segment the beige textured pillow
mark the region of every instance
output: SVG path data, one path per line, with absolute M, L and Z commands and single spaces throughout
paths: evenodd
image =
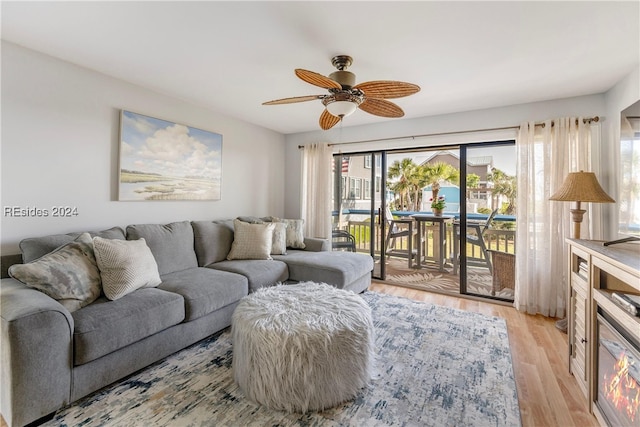
M 232 244 L 231 250 L 227 257 L 228 260 L 243 259 L 272 259 L 271 255 L 273 236 L 274 224 L 270 223 L 256 224 L 251 224 L 235 219 L 234 222 L 234 240 Z
M 287 249 L 286 240 L 286 223 L 275 222 L 277 223 L 272 223 L 274 226 L 272 243 L 271 254 L 274 255 L 282 255 L 286 254 L 286 247 Z
M 290 248 L 301 249 L 305 248 L 303 232 L 304 219 L 286 219 L 274 218 L 273 221 L 276 222 L 286 223 L 286 246 Z
M 106 297 L 111 300 L 116 300 L 140 288 L 158 286 L 161 282 L 156 261 L 151 251 L 143 238 L 136 240 L 125 240 L 105 239 L 96 236 L 93 240 L 96 260 L 102 280 L 103 291 Z
M 96 262 L 92 240 L 89 233 L 83 233 L 74 240 L 35 260 L 26 264 L 16 264 L 11 266 L 8 271 L 9 275 L 30 287 L 38 290 L 55 299 L 71 312 L 89 304 L 99 297 L 101 292 L 101 278 Z

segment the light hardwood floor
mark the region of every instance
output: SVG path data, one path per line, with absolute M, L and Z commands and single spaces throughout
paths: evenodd
M 598 426 L 597 420 L 590 414 L 586 397 L 581 392 L 575 379 L 568 371 L 568 336 L 556 329 L 554 320 L 540 316 L 534 316 L 521 313 L 509 306 L 390 285 L 374 281 L 370 290 L 394 295 L 439 305 L 505 318 L 508 330 L 517 390 L 523 427 L 577 427 Z
M 568 373 L 567 335 L 556 329 L 554 320 L 540 316 L 534 316 L 523 314 L 509 306 L 390 285 L 374 281 L 370 290 L 394 295 L 435 304 L 504 318 L 507 324 L 522 422 L 522 427 L 578 427 L 599 426 L 596 420 L 589 412 L 587 400 L 581 392 L 575 379 Z M 6 427 L 6 423 L 0 417 L 0 427 Z

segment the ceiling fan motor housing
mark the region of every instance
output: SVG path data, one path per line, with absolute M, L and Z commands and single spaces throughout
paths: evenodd
M 339 70 L 334 72 L 329 75 L 329 78 L 335 81 L 341 85 L 344 90 L 351 89 L 355 84 L 355 74 L 348 71 L 343 70 Z

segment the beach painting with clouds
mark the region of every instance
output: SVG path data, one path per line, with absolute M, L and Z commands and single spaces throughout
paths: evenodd
M 168 200 L 172 201 L 185 200 L 221 200 L 222 150 L 222 135 L 180 124 L 122 110 L 120 132 L 119 201 Z

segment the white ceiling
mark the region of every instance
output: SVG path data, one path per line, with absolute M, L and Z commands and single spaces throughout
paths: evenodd
M 372 80 L 399 80 L 418 84 L 422 89 L 418 94 L 394 100 L 411 118 L 606 92 L 640 63 L 640 2 L 513 2 L 429 2 L 331 2 L 206 2 L 2 2 L 2 39 L 27 47 L 103 73 L 286 134 L 320 129 L 317 122 L 323 107 L 319 100 L 296 104 L 263 106 L 261 102 L 280 98 L 328 93 L 295 77 L 294 68 L 301 68 L 327 75 L 336 70 L 329 61 L 337 54 L 348 54 L 355 59 L 350 69 L 360 82 Z M 344 127 L 399 119 L 379 118 L 359 110 L 345 119 Z

